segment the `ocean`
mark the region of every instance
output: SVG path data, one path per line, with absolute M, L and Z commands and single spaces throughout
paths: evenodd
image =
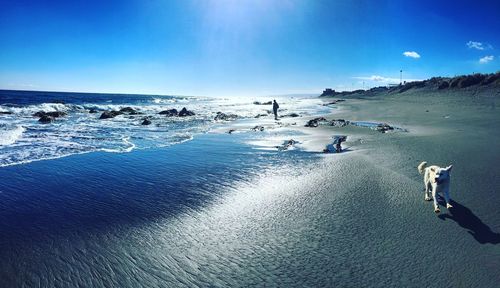
M 129 152 L 135 149 L 143 149 L 170 146 L 191 140 L 194 135 L 206 133 L 221 122 L 213 120 L 218 112 L 237 114 L 240 119 L 252 119 L 261 113 L 270 116 L 271 105 L 254 105 L 254 101 L 267 102 L 273 98 L 251 99 L 240 98 L 226 99 L 222 98 L 144 95 L 76 93 L 21 91 L 0 90 L 0 167 L 47 159 L 52 159 L 77 154 L 100 151 L 109 152 Z M 310 97 L 282 98 L 277 99 L 294 112 L 305 116 L 328 110 L 324 107 L 318 111 L 321 101 Z M 49 112 L 65 112 L 66 116 L 57 118 L 52 124 L 41 124 L 33 114 L 40 111 Z M 170 109 L 180 110 L 185 107 L 197 115 L 186 117 L 166 117 L 157 113 Z M 117 111 L 128 107 L 135 109 L 135 114 L 126 113 L 110 119 L 98 119 L 104 111 Z M 146 116 L 151 122 L 150 126 L 141 125 Z

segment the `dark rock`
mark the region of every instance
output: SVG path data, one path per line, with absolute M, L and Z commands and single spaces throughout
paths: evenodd
M 231 129 L 226 133 L 231 134 L 236 131 L 235 129 Z
M 290 113 L 288 114 L 280 116 L 283 118 L 286 117 L 300 117 L 300 115 L 296 113 Z
M 321 122 L 326 122 L 327 120 L 323 117 L 317 117 L 319 118 L 315 118 L 310 120 L 306 123 L 305 127 L 318 127 Z
M 91 108 L 88 113 L 98 113 L 98 110 L 94 108 Z
M 153 123 L 148 119 L 144 119 L 142 123 L 140 124 L 143 125 L 149 125 Z
M 192 111 L 188 110 L 184 107 L 185 108 L 182 108 L 178 115 L 180 117 L 190 116 L 194 116 L 196 114 Z
M 343 135 L 337 135 L 332 137 L 334 139 L 333 143 L 327 145 L 325 149 L 322 151 L 325 153 L 338 153 L 342 152 L 342 148 L 341 143 L 346 141 L 347 140 L 347 136 Z
M 8 111 L 0 111 L 0 115 L 7 115 L 14 114 L 12 112 Z
M 124 113 L 126 113 L 130 115 L 134 115 L 139 114 L 136 110 L 130 107 L 124 107 L 119 110 L 119 112 Z
M 262 126 L 257 125 L 257 126 L 254 127 L 250 130 L 257 131 L 264 131 L 265 128 Z
M 391 126 L 385 123 L 382 123 L 377 125 L 376 130 L 383 133 L 386 133 L 387 131 L 394 130 L 394 127 Z
M 339 100 L 334 100 L 328 103 L 323 104 L 323 106 L 333 105 L 338 103 L 341 102 L 346 101 L 343 99 L 337 99 Z
M 121 111 L 104 111 L 101 115 L 99 119 L 106 119 L 113 118 L 124 113 L 120 112 Z
M 238 118 L 238 115 L 234 114 L 226 114 L 222 112 L 217 112 L 217 114 L 214 119 L 216 121 L 229 121 L 234 120 Z
M 269 115 L 270 114 L 259 114 L 254 117 L 255 118 L 265 117 Z
M 53 122 L 55 119 L 54 117 L 47 115 L 42 115 L 38 121 L 41 123 L 46 124 Z
M 166 115 L 166 117 L 178 116 L 179 112 L 178 113 L 177 109 L 168 109 L 170 110 L 165 110 L 158 113 L 161 115 Z
M 287 150 L 294 145 L 298 143 L 296 140 L 292 139 L 291 139 L 283 142 L 283 144 L 279 146 L 274 146 L 280 151 L 282 151 Z
M 53 112 L 47 112 L 46 115 L 50 116 L 55 118 L 62 117 L 66 116 L 68 114 L 65 112 L 60 111 L 57 111 Z
M 34 118 L 35 117 L 49 116 L 55 118 L 56 118 L 68 115 L 67 114 L 67 113 L 60 111 L 48 112 L 40 111 L 33 114 Z
M 39 111 L 35 113 L 31 116 L 36 117 L 41 117 L 45 115 L 46 115 L 44 111 Z
M 271 105 L 274 103 L 271 101 L 263 102 L 255 101 L 254 100 L 253 104 L 258 105 Z
M 341 119 L 334 120 L 336 119 L 329 121 L 330 126 L 340 127 L 344 127 L 350 124 L 351 123 L 347 120 Z

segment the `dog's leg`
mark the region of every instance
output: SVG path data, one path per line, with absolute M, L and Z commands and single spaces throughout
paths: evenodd
M 430 188 L 431 188 L 429 183 L 425 183 L 425 187 L 424 198 L 425 201 L 431 201 L 430 192 Z
M 444 195 L 446 203 L 446 208 L 449 209 L 453 207 L 450 203 L 450 201 L 449 192 L 447 188 L 444 192 Z
M 425 201 L 429 201 L 431 200 L 430 195 L 430 191 L 429 191 L 431 187 L 430 186 L 431 183 L 430 182 L 428 178 L 429 178 L 428 172 L 429 171 L 425 170 L 424 177 L 424 191 L 425 189 L 424 199 Z
M 440 213 L 439 205 L 437 201 L 437 194 L 436 187 L 437 189 L 436 185 L 433 185 L 432 188 L 432 193 L 434 208 L 435 213 Z

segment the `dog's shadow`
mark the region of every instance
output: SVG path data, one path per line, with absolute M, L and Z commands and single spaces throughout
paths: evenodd
M 468 230 L 467 232 L 473 236 L 475 240 L 482 244 L 488 244 L 486 243 L 496 244 L 500 244 L 500 233 L 493 232 L 490 227 L 481 221 L 471 210 L 466 207 L 455 201 L 451 200 L 451 205 L 453 205 L 453 208 L 449 209 L 447 214 L 441 214 L 437 216 L 442 220 L 450 219 L 454 221 L 459 225 L 464 228 Z

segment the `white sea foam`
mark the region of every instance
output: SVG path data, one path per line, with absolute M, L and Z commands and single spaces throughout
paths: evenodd
M 20 126 L 15 126 L 14 128 L 5 126 L 4 127 L 0 126 L 0 146 L 4 146 L 14 144 L 22 135 L 26 130 L 24 127 Z

